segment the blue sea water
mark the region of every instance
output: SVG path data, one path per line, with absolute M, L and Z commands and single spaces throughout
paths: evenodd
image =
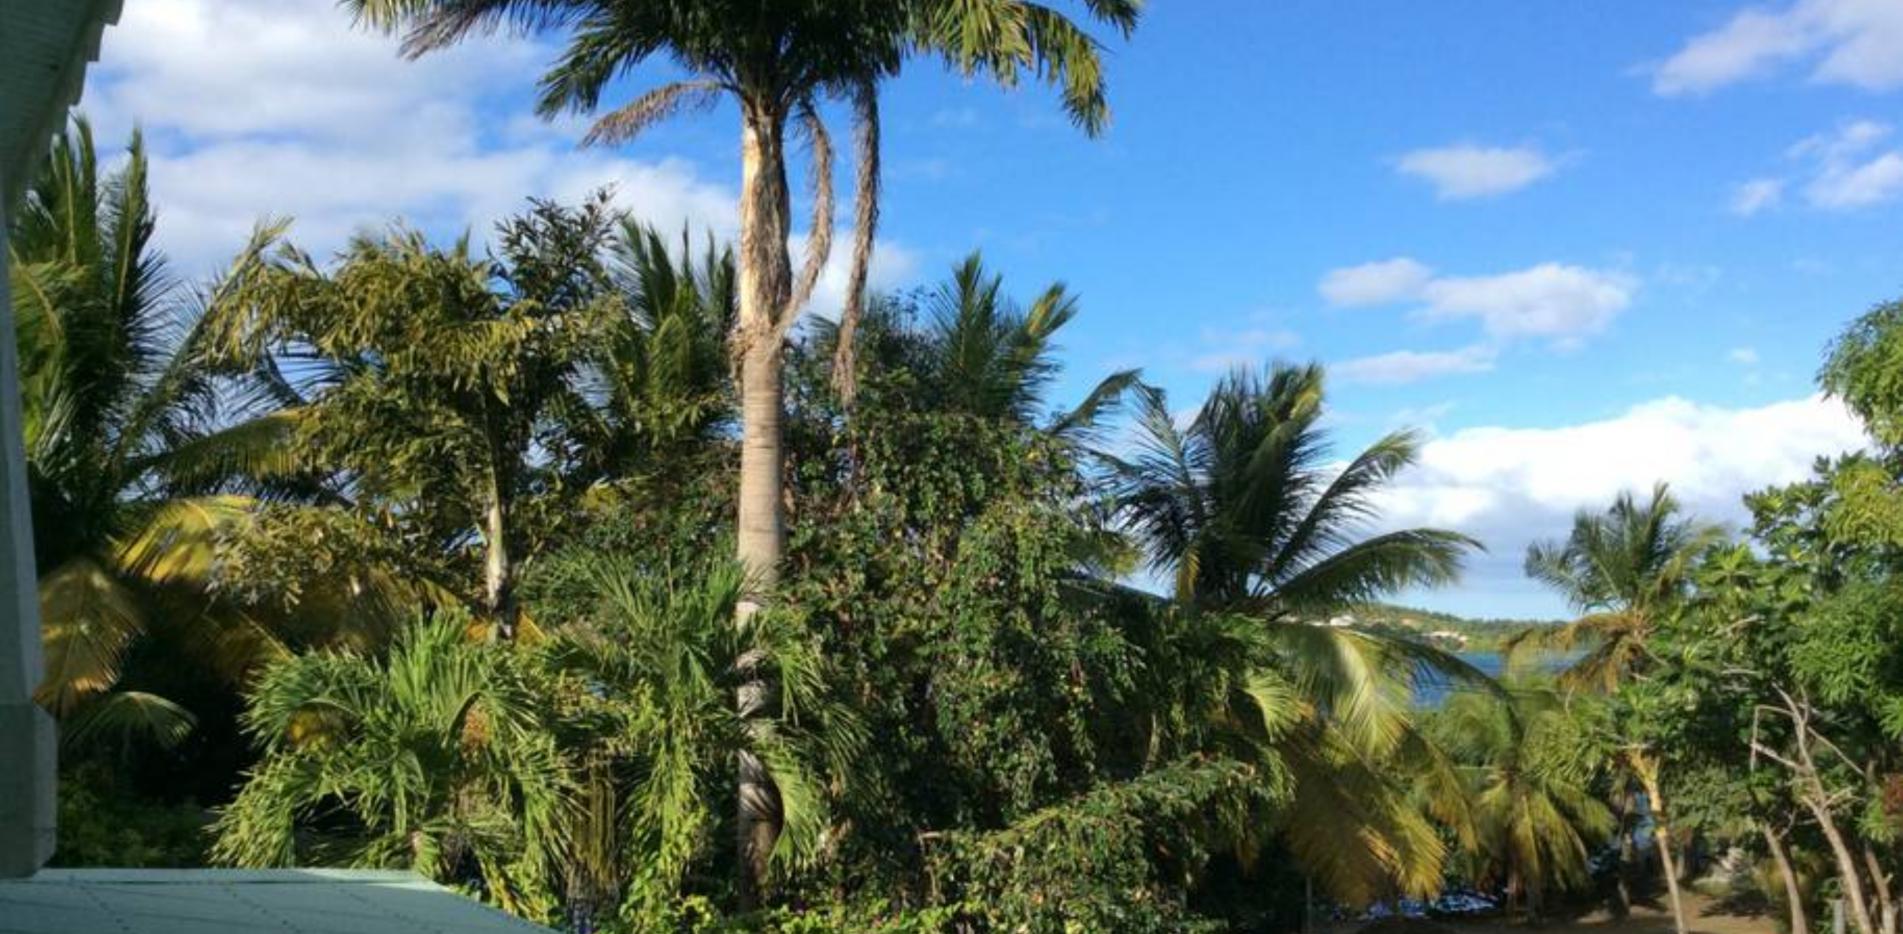
M 1439 706 L 1451 692 L 1470 688 L 1430 674 L 1416 686 L 1415 703 L 1422 707 L 1431 708 Z M 1506 658 L 1500 651 L 1483 651 L 1457 652 L 1456 656 L 1489 677 L 1499 679 L 1506 671 Z M 1542 673 L 1555 674 L 1563 670 L 1580 656 L 1578 652 L 1545 654 L 1538 663 Z

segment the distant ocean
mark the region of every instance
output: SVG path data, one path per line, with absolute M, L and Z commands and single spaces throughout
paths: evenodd
M 1469 689 L 1431 676 L 1417 685 L 1415 698 L 1417 705 L 1430 708 L 1439 706 L 1452 691 Z M 1505 672 L 1506 662 L 1504 653 L 1497 651 L 1479 651 L 1457 652 L 1456 656 L 1492 678 L 1499 678 Z M 1555 652 L 1543 656 L 1540 661 L 1541 670 L 1551 675 L 1564 669 L 1583 654 L 1578 652 Z

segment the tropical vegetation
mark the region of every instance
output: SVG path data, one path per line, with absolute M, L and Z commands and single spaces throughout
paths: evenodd
M 420 55 L 497 25 L 560 37 L 539 108 L 594 113 L 629 68 L 659 56 L 685 75 L 598 117 L 590 140 L 616 143 L 683 109 L 731 99 L 741 110 L 744 180 L 738 241 L 650 228 L 606 192 L 571 203 L 532 199 L 493 228 L 446 240 L 395 222 L 321 256 L 299 246 L 294 222 L 267 222 L 211 282 L 181 282 L 158 253 L 142 140 L 109 172 L 83 120 L 59 138 L 9 231 L 46 672 L 39 699 L 64 725 L 63 863 L 403 868 L 561 930 L 1267 931 L 1469 891 L 1522 919 L 1662 896 L 1687 930 L 1687 886 L 1726 853 L 1735 879 L 1802 933 L 1834 899 L 1857 934 L 1896 934 L 1903 818 L 1903 302 L 1874 308 L 1829 348 L 1819 383 L 1869 427 L 1871 448 L 1819 462 L 1812 479 L 1748 496 L 1749 528 L 1725 529 L 1693 516 L 1664 484 L 1579 513 L 1565 539 L 1533 545 L 1523 567 L 1578 614 L 1561 625 L 1474 626 L 1382 602 L 1453 583 L 1485 544 L 1456 531 L 1389 523 L 1383 498 L 1420 457 L 1423 435 L 1403 429 L 1345 451 L 1331 427 L 1324 368 L 1269 360 L 1233 368 L 1187 410 L 1135 370 L 1107 373 L 1074 405 L 1059 404 L 1060 339 L 1088 302 L 1059 283 L 1021 293 L 974 253 L 920 289 L 866 293 L 878 212 L 879 85 L 920 54 L 1008 86 L 1028 76 L 1057 86 L 1072 120 L 1094 134 L 1108 118 L 1100 43 L 1059 11 L 1025 2 L 556 3 L 552 0 L 355 0 L 348 6 Z M 832 151 L 821 108 L 845 103 L 855 124 L 858 175 L 848 293 L 838 318 L 802 317 L 830 251 Z M 810 226 L 795 237 L 787 175 L 788 132 L 803 137 L 816 167 Z M 1507 669 L 1494 678 L 1449 642 L 1483 630 L 1506 649 Z M 1137 4 L 1092 0 L 1080 18 L 1127 35 Z

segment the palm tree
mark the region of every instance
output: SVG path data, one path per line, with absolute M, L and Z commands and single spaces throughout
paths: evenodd
M 783 343 L 816 285 L 830 249 L 832 147 L 817 108 L 826 99 L 849 103 L 859 126 L 860 174 L 855 242 L 842 352 L 850 355 L 877 215 L 878 82 L 896 75 L 913 54 L 937 54 L 965 74 L 986 73 L 1008 87 L 1028 73 L 1062 88 L 1065 107 L 1075 122 L 1094 135 L 1108 122 L 1099 44 L 1071 20 L 1049 8 L 1019 0 L 954 3 L 947 0 L 719 0 L 633 4 L 597 0 L 350 0 L 351 9 L 377 27 L 409 29 L 404 48 L 412 56 L 447 47 L 473 32 L 502 26 L 571 31 L 568 47 L 541 81 L 540 113 L 594 112 L 607 85 L 651 57 L 664 53 L 692 77 L 658 87 L 596 121 L 588 142 L 619 143 L 684 108 L 702 108 L 729 94 L 739 106 L 742 122 L 739 314 L 732 341 L 740 370 L 744 443 L 737 550 L 762 592 L 771 589 L 783 551 L 781 413 Z M 788 123 L 795 123 L 812 148 L 816 189 L 806 257 L 795 280 L 787 241 L 792 232 L 786 153 Z M 1139 14 L 1136 0 L 1090 0 L 1088 14 L 1127 35 Z M 853 366 L 835 370 L 849 381 Z
M 1376 517 L 1374 493 L 1415 460 L 1419 440 L 1409 431 L 1388 434 L 1336 470 L 1319 421 L 1323 398 L 1321 368 L 1277 365 L 1264 376 L 1243 368 L 1233 371 L 1216 386 L 1187 427 L 1180 427 L 1164 393 L 1152 388 L 1141 395 L 1135 457 L 1111 459 L 1110 481 L 1128 528 L 1143 544 L 1152 570 L 1170 575 L 1176 601 L 1189 606 L 1247 612 L 1272 620 L 1301 619 L 1410 587 L 1444 585 L 1457 577 L 1463 555 L 1480 545 L 1462 534 L 1437 529 L 1405 529 L 1356 538 L 1356 527 Z
M 398 228 L 382 236 L 354 238 L 333 271 L 288 244 L 246 270 L 213 309 L 219 346 L 228 359 L 244 367 L 294 369 L 302 399 L 297 440 L 306 459 L 345 476 L 358 507 L 428 523 L 449 549 L 472 537 L 480 543 L 480 601 L 495 636 L 509 639 L 521 621 L 514 588 L 529 543 L 522 512 L 533 500 L 559 487 L 554 464 L 537 454 L 562 448 L 559 417 L 589 410 L 576 381 L 587 354 L 627 318 L 612 289 L 603 256 L 616 228 L 616 214 L 598 197 L 575 209 L 541 201 L 499 225 L 499 256 L 478 256 L 467 237 L 446 249 L 433 248 L 419 232 Z M 406 508 L 419 499 L 433 504 L 426 512 Z
M 1591 647 L 1561 675 L 1562 686 L 1612 691 L 1644 666 L 1647 643 L 1658 621 L 1685 596 L 1690 572 L 1699 556 L 1722 536 L 1722 529 L 1678 517 L 1682 509 L 1665 484 L 1659 483 L 1644 504 L 1623 491 L 1605 512 L 1580 511 L 1565 542 L 1537 542 L 1528 547 L 1525 563 L 1526 575 L 1557 591 L 1582 617 L 1554 630 L 1530 630 L 1516 639 L 1513 648 L 1520 650 L 1570 650 L 1582 644 Z
M 696 261 L 683 234 L 676 253 L 657 230 L 624 217 L 608 248 L 608 273 L 615 300 L 625 306 L 626 314 L 608 320 L 600 347 L 584 348 L 586 393 L 600 403 L 567 416 L 589 424 L 577 440 L 577 456 L 587 461 L 581 474 L 570 479 L 585 481 L 623 475 L 636 466 L 665 467 L 668 454 L 704 446 L 725 434 L 734 416 L 725 339 L 737 312 L 736 271 L 732 251 L 709 243 Z
M 1047 6 L 1019 0 L 673 0 L 635 3 L 621 0 L 349 0 L 349 7 L 376 27 L 408 29 L 404 50 L 415 56 L 452 45 L 471 33 L 503 26 L 569 32 L 567 48 L 541 80 L 539 112 L 595 112 L 608 85 L 656 55 L 665 55 L 690 76 L 649 91 L 596 121 L 587 142 L 620 143 L 684 108 L 700 109 L 730 95 L 741 115 L 739 311 L 731 342 L 740 387 L 742 448 L 737 508 L 736 553 L 749 575 L 753 596 L 738 608 L 749 613 L 775 588 L 785 550 L 783 415 L 784 342 L 812 294 L 831 250 L 832 147 L 818 108 L 826 100 L 844 100 L 855 114 L 858 157 L 854 244 L 841 351 L 850 354 L 872 250 L 877 216 L 879 132 L 877 87 L 917 54 L 936 55 L 967 76 L 981 72 L 1010 87 L 1027 74 L 1061 87 L 1065 107 L 1074 122 L 1093 135 L 1107 125 L 1108 109 L 1099 43 L 1070 19 Z M 793 231 L 786 151 L 789 122 L 804 134 L 811 149 L 816 186 L 805 258 L 795 280 L 788 241 Z M 1138 20 L 1138 0 L 1087 0 L 1088 16 L 1127 35 Z M 740 800 L 770 800 L 758 764 L 742 759 Z M 752 816 L 755 849 L 771 849 L 775 828 Z M 835 369 L 849 398 L 854 367 L 848 358 Z
M 1280 762 L 1293 796 L 1279 829 L 1307 866 L 1343 900 L 1366 900 L 1385 884 L 1420 893 L 1437 885 L 1444 848 L 1396 776 L 1418 779 L 1428 791 L 1428 811 L 1455 825 L 1464 824 L 1462 801 L 1446 763 L 1413 725 L 1413 690 L 1431 675 L 1489 685 L 1483 674 L 1456 658 L 1421 643 L 1313 623 L 1324 614 L 1410 586 L 1449 583 L 1476 542 L 1448 530 L 1408 529 L 1361 537 L 1360 526 L 1375 518 L 1376 493 L 1415 458 L 1416 438 L 1404 432 L 1386 436 L 1344 465 L 1332 466 L 1319 421 L 1323 397 L 1320 368 L 1277 366 L 1264 376 L 1238 369 L 1216 386 L 1198 414 L 1184 428 L 1159 389 L 1140 390 L 1134 456 L 1106 455 L 1108 482 L 1124 525 L 1141 545 L 1151 570 L 1174 582 L 1173 607 L 1160 640 L 1199 639 L 1209 627 L 1253 626 L 1261 647 L 1249 652 L 1221 651 L 1242 667 L 1210 684 L 1234 684 L 1226 701 L 1188 705 L 1215 713 L 1219 724 L 1253 724 L 1247 742 Z M 1366 847 L 1340 847 L 1346 834 L 1358 834 Z
M 1144 768 L 1189 755 L 1215 756 L 1249 764 L 1260 777 L 1273 809 L 1255 816 L 1259 824 L 1279 836 L 1304 873 L 1339 903 L 1361 906 L 1393 893 L 1424 897 L 1440 890 L 1448 852 L 1442 827 L 1464 844 L 1475 838 L 1465 783 L 1443 751 L 1411 721 L 1409 681 L 1382 657 L 1388 641 L 1358 635 L 1339 637 L 1334 647 L 1364 673 L 1357 683 L 1381 699 L 1358 708 L 1340 702 L 1349 692 L 1320 687 L 1314 678 L 1328 670 L 1290 645 L 1289 632 L 1249 616 L 1157 605 L 1130 634 L 1145 662 L 1137 694 L 1144 699 L 1137 710 L 1149 720 L 1134 731 L 1145 738 Z
M 1608 838 L 1616 825 L 1612 812 L 1593 793 L 1593 778 L 1599 758 L 1592 753 L 1596 738 L 1585 698 L 1572 699 L 1547 687 L 1522 684 L 1510 686 L 1505 697 L 1480 692 L 1454 692 L 1432 719 L 1434 739 L 1452 757 L 1471 785 L 1477 844 L 1470 848 L 1479 863 L 1472 869 L 1475 879 L 1504 883 L 1510 903 L 1517 900 L 1530 915 L 1538 916 L 1544 892 L 1579 887 L 1588 882 L 1590 852 Z
M 20 211 L 11 220 L 12 305 L 18 320 L 27 455 L 47 665 L 37 700 L 66 719 L 69 741 L 95 731 L 136 729 L 174 742 L 192 727 L 191 713 L 155 695 L 131 689 L 108 695 L 120 683 L 128 653 L 145 634 L 205 639 L 223 647 L 224 673 L 236 677 L 283 648 L 210 598 L 217 541 L 248 518 L 255 478 L 285 471 L 290 418 L 240 404 L 255 387 L 218 377 L 206 321 L 151 246 L 156 219 L 147 194 L 147 163 L 141 138 L 133 134 L 125 167 L 109 176 L 100 172 L 90 127 L 82 118 L 59 138 Z
M 1039 430 L 1077 446 L 1094 439 L 1094 432 L 1137 383 L 1139 371 L 1121 370 L 1103 379 L 1076 408 L 1061 412 L 1047 411 L 1049 389 L 1061 369 L 1055 337 L 1079 313 L 1078 299 L 1061 283 L 1050 284 L 1026 308 L 1005 293 L 1002 275 L 990 273 L 976 251 L 954 266 L 949 277 L 924 293 L 916 309 L 923 321 L 912 320 L 913 304 L 893 298 L 873 303 L 853 339 L 861 345 L 850 354 L 863 371 L 853 382 L 889 389 L 888 407 L 973 418 Z M 820 357 L 837 361 L 839 343 L 845 338 L 843 325 L 819 320 L 809 336 Z
M 575 711 L 573 719 L 585 723 L 583 819 L 569 836 L 579 911 L 613 906 L 620 888 L 650 911 L 679 897 L 687 871 L 720 821 L 718 805 L 735 757 L 744 751 L 761 761 L 779 795 L 769 804 L 785 829 L 767 854 L 736 853 L 739 858 L 758 856 L 771 865 L 800 866 L 815 857 L 830 822 L 824 776 L 845 771 L 863 740 L 853 716 L 828 698 L 827 667 L 800 620 L 779 612 L 756 613 L 735 628 L 733 610 L 745 592 L 745 577 L 735 563 L 718 562 L 686 572 L 648 570 L 625 558 L 584 562 L 600 601 L 575 623 L 556 630 L 543 650 L 549 669 L 558 677 L 558 706 Z M 757 707 L 737 707 L 735 686 L 753 681 L 774 685 L 772 693 L 751 696 Z
M 274 868 L 332 861 L 367 868 L 405 868 L 446 883 L 476 883 L 496 904 L 525 917 L 546 917 L 552 908 L 551 870 L 570 788 L 554 738 L 540 714 L 543 698 L 523 655 L 509 646 L 468 640 L 468 619 L 447 611 L 432 619 L 418 618 L 397 638 L 384 659 L 342 650 L 300 654 L 268 668 L 251 691 L 244 722 L 264 755 L 232 802 L 217 818 L 213 859 L 227 865 Z
M 1680 507 L 1665 483 L 1658 483 L 1644 504 L 1623 491 L 1605 512 L 1579 511 L 1565 543 L 1541 542 L 1528 546 L 1525 573 L 1562 594 L 1582 617 L 1555 629 L 1526 631 L 1508 644 L 1508 658 L 1517 662 L 1538 651 L 1571 649 L 1583 643 L 1591 647 L 1559 677 L 1562 687 L 1610 692 L 1642 671 L 1648 659 L 1647 646 L 1657 624 L 1685 597 L 1692 568 L 1700 556 L 1722 537 L 1722 529 L 1679 517 Z M 1636 743 L 1619 751 L 1628 777 L 1644 793 L 1651 813 L 1655 837 L 1678 931 L 1686 928 L 1665 803 L 1659 779 L 1660 753 Z M 1621 807 L 1620 833 L 1622 861 L 1629 846 L 1625 827 L 1631 812 L 1630 793 Z

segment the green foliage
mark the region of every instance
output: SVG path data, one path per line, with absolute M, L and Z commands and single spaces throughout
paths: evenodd
M 1818 381 L 1826 393 L 1841 398 L 1880 443 L 1892 450 L 1903 447 L 1903 300 L 1881 303 L 1852 323 L 1831 345 Z
M 570 782 L 525 657 L 507 645 L 470 642 L 466 616 L 446 613 L 410 623 L 382 659 L 336 650 L 299 655 L 268 669 L 251 691 L 244 725 L 264 754 L 234 801 L 219 814 L 212 858 L 225 866 L 270 867 L 333 863 L 366 868 L 406 868 L 445 883 L 475 886 L 494 903 L 529 917 L 544 917 L 552 907 L 551 857 L 561 841 Z
M 194 713 L 146 690 L 164 674 L 138 670 L 131 663 L 154 640 L 170 643 L 172 657 L 233 683 L 275 655 L 259 641 L 233 637 L 250 626 L 238 608 L 211 599 L 218 538 L 242 521 L 269 476 L 285 467 L 280 417 L 247 402 L 257 381 L 216 367 L 199 298 L 180 288 L 151 244 L 157 221 L 147 193 L 147 163 L 142 139 L 134 134 L 122 170 L 102 173 L 89 125 L 81 119 L 57 140 L 20 210 L 8 217 L 12 299 L 18 325 L 28 482 L 33 505 L 46 673 L 35 699 L 69 721 L 69 738 L 94 736 L 120 746 L 130 730 L 162 745 L 175 745 L 194 724 Z
M 1214 388 L 1187 429 L 1180 427 L 1164 393 L 1152 389 L 1142 393 L 1136 456 L 1110 459 L 1110 482 L 1123 523 L 1143 543 L 1152 570 L 1171 575 L 1179 602 L 1252 612 L 1268 618 L 1309 616 L 1346 603 L 1369 601 L 1411 586 L 1436 586 L 1455 579 L 1463 556 L 1479 544 L 1457 533 L 1431 529 L 1407 529 L 1359 538 L 1360 526 L 1373 516 L 1373 495 L 1416 458 L 1418 439 L 1405 431 L 1384 436 L 1336 472 L 1328 468 L 1330 452 L 1320 421 L 1323 399 L 1321 368 L 1278 365 L 1262 375 L 1238 368 Z
M 1468 878 L 1481 883 L 1505 884 L 1511 896 L 1524 896 L 1536 912 L 1543 894 L 1580 889 L 1588 882 L 1588 857 L 1615 831 L 1614 815 L 1598 794 L 1597 780 L 1614 755 L 1608 743 L 1611 725 L 1603 703 L 1587 695 L 1566 696 L 1539 684 L 1514 684 L 1504 699 L 1487 693 L 1457 692 L 1430 718 L 1428 727 L 1471 785 L 1475 839 L 1467 865 Z
M 92 764 L 60 774 L 58 810 L 58 848 L 49 864 L 56 867 L 187 868 L 205 865 L 209 839 L 205 831 L 210 818 L 204 809 L 190 802 L 167 804 L 142 798 L 128 792 L 106 767 Z
M 827 781 L 849 775 L 864 742 L 856 716 L 830 696 L 829 668 L 800 619 L 775 612 L 754 613 L 736 626 L 735 609 L 744 591 L 744 577 L 732 564 L 703 562 L 679 571 L 645 572 L 626 559 L 580 558 L 599 595 L 588 612 L 556 629 L 538 652 L 548 673 L 557 728 L 586 776 L 566 858 L 570 896 L 640 919 L 639 927 L 654 927 L 656 914 L 678 910 L 689 869 L 718 850 L 714 833 L 728 811 L 733 757 L 743 749 L 760 758 L 778 790 L 785 828 L 771 857 L 780 870 L 802 869 L 815 859 L 830 823 Z M 771 685 L 769 693 L 749 695 L 747 685 Z
M 1232 761 L 1191 758 L 1164 765 L 1128 782 L 1101 785 L 1076 798 L 1036 811 L 1000 830 L 951 832 L 926 842 L 932 883 L 938 899 L 963 906 L 956 922 L 993 930 L 1052 931 L 1177 931 L 1220 928 L 1212 921 L 1199 921 L 1186 908 L 1186 890 L 1213 852 L 1230 848 L 1246 833 L 1263 787 L 1249 767 Z

